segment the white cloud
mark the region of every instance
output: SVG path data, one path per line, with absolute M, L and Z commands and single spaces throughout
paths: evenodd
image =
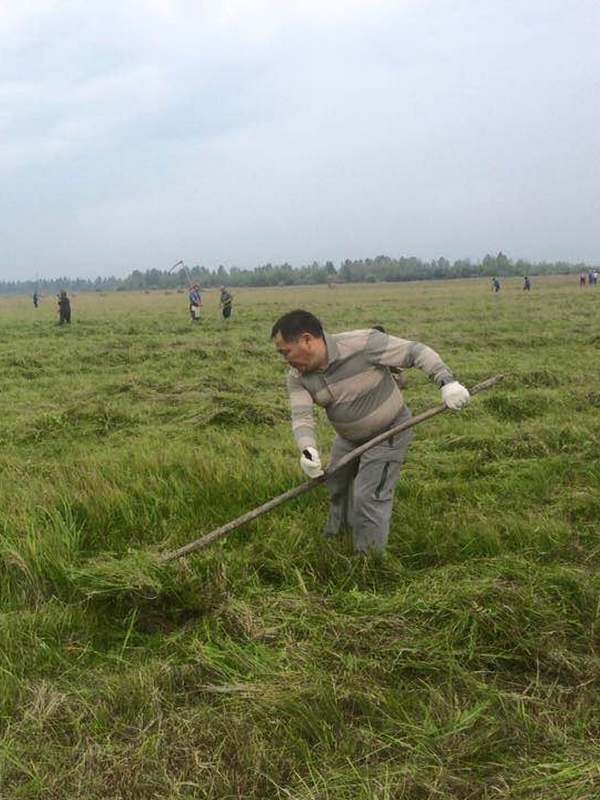
M 216 48 L 220 40 L 228 41 L 235 40 L 240 44 L 252 46 L 263 45 L 274 39 L 282 30 L 292 28 L 312 31 L 354 25 L 378 24 L 391 12 L 413 4 L 418 0 L 205 0 L 199 3 L 188 0 L 126 0 L 118 5 L 119 11 L 160 46 L 175 48 L 179 45 Z
M 3 0 L 0 4 L 0 36 L 15 35 L 33 23 L 41 20 L 54 10 L 65 4 L 63 0 Z
M 70 80 L 65 75 L 60 82 L 48 79 L 41 82 L 29 81 L 10 81 L 0 84 L 0 168 L 4 172 L 72 153 L 82 148 L 111 146 L 142 120 L 158 116 L 169 96 L 168 81 L 158 68 L 153 66 L 138 66 L 128 69 L 117 70 L 91 79 Z
M 382 12 L 407 5 L 409 0 L 329 0 L 325 2 L 317 0 L 212 0 L 203 6 L 205 18 L 208 24 L 218 30 L 224 31 L 232 29 L 249 38 L 258 39 L 267 39 L 283 27 L 293 25 L 312 28 L 336 26 L 357 21 L 378 20 Z
M 504 234 L 502 248 L 517 252 L 528 240 L 519 231 L 537 231 L 527 246 L 555 258 L 576 238 L 596 249 L 597 232 L 589 218 L 597 207 L 598 107 L 593 101 L 599 57 L 594 36 L 600 16 L 597 0 L 581 0 L 579 12 L 565 10 L 562 0 L 532 0 L 525 15 L 502 0 L 488 0 L 479 6 L 466 0 L 109 0 L 0 0 L 0 36 L 4 80 L 0 79 L 0 168 L 6 205 L 0 220 L 0 237 L 16 266 L 26 270 L 33 259 L 51 269 L 80 270 L 79 251 L 87 252 L 87 268 L 105 271 L 170 262 L 171 256 L 248 265 L 267 260 L 296 260 L 388 252 L 475 254 Z M 570 225 L 547 227 L 547 241 L 556 242 L 549 254 L 540 220 L 554 218 L 554 207 L 571 207 Z
M 11 79 L 0 82 L 0 170 L 14 169 L 96 144 L 108 147 L 135 122 L 157 116 L 185 93 L 196 104 L 201 83 L 221 80 L 225 69 L 236 73 L 238 100 L 244 96 L 243 77 L 252 67 L 255 56 L 259 63 L 267 56 L 269 42 L 286 28 L 301 36 L 303 31 L 323 28 L 336 30 L 348 24 L 380 22 L 385 12 L 415 0 L 331 0 L 325 4 L 316 0 L 241 0 L 123 0 L 101 4 L 79 0 L 0 0 L 0 39 L 15 56 L 14 64 L 24 64 L 25 72 L 13 68 Z M 216 120 L 220 112 L 209 101 L 203 108 L 207 117 Z M 299 53 L 291 51 L 285 63 L 289 71 Z M 315 68 L 309 63 L 304 66 L 307 74 Z

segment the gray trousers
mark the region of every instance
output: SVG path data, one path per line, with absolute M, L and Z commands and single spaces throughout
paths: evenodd
M 334 537 L 348 527 L 352 533 L 354 548 L 357 552 L 384 551 L 387 543 L 393 504 L 394 488 L 400 476 L 401 468 L 409 446 L 413 431 L 409 429 L 367 451 L 358 459 L 332 475 L 327 481 L 330 494 L 330 511 L 323 533 L 324 537 Z M 334 442 L 331 455 L 331 466 L 359 445 L 337 436 Z M 406 407 L 389 427 L 393 427 L 410 419 L 410 412 Z

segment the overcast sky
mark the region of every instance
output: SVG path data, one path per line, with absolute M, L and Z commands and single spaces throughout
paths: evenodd
M 477 259 L 501 249 L 513 258 L 600 262 L 600 2 L 591 0 L 189 0 L 0 0 L 0 279 L 64 275 L 92 277 L 169 266 L 182 257 L 190 265 L 253 267 L 266 262 L 304 263 L 384 254 Z

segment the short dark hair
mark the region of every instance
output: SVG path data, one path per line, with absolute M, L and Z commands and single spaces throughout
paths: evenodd
M 273 326 L 271 332 L 271 338 L 273 338 L 279 333 L 284 341 L 293 341 L 299 338 L 303 333 L 308 333 L 317 338 L 324 338 L 324 334 L 322 325 L 319 319 L 311 313 L 301 309 L 296 309 L 285 314 L 278 319 Z
M 384 326 L 380 325 L 373 325 L 371 329 L 376 330 L 380 332 L 385 333 L 385 330 Z

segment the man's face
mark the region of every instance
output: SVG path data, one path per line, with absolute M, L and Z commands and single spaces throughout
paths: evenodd
M 280 333 L 277 333 L 274 340 L 277 350 L 291 367 L 297 369 L 300 373 L 309 372 L 320 367 L 325 347 L 325 343 L 322 339 L 315 337 L 308 333 L 301 334 L 297 339 L 289 341 L 284 340 Z

